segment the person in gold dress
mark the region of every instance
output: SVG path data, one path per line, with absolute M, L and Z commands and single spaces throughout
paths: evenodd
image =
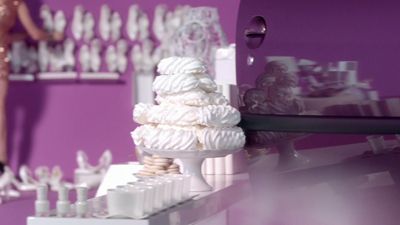
M 9 32 L 14 25 L 17 19 L 19 19 L 21 23 L 31 38 L 36 41 L 43 40 L 63 40 L 63 34 L 57 33 L 49 33 L 42 30 L 36 26 L 31 17 L 27 4 L 22 0 L 0 0 L 0 173 L 2 173 L 7 162 L 7 139 L 6 116 L 6 100 L 8 87 L 9 65 L 10 58 L 8 56 L 9 45 L 13 40 L 13 35 Z

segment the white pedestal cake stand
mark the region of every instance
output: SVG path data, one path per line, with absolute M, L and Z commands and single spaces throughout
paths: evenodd
M 190 191 L 199 192 L 210 191 L 213 189 L 205 180 L 201 172 L 201 168 L 203 161 L 207 158 L 212 158 L 223 157 L 241 150 L 242 149 L 226 150 L 166 150 L 158 150 L 145 148 L 141 147 L 141 151 L 142 150 L 150 154 L 153 154 L 168 158 L 175 158 L 180 159 L 183 165 L 184 173 L 185 174 L 191 175 L 191 187 Z

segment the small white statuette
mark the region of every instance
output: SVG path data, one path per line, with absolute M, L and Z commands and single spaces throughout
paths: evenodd
M 113 12 L 111 18 L 111 40 L 113 41 L 117 41 L 121 36 L 121 32 L 122 20 L 120 14 L 117 12 Z
M 86 12 L 84 16 L 83 25 L 84 32 L 83 37 L 83 38 L 85 42 L 89 42 L 94 36 L 94 31 L 95 21 L 92 13 L 88 12 Z
M 49 51 L 48 47 L 47 42 L 41 41 L 38 46 L 38 58 L 39 68 L 41 72 L 46 72 L 48 71 L 50 54 Z
M 52 168 L 51 174 L 49 182 L 50 185 L 52 190 L 55 191 L 60 189 L 63 185 L 62 183 L 63 173 L 60 167 L 58 166 L 56 166 Z
M 59 10 L 55 13 L 54 20 L 54 31 L 61 33 L 64 33 L 65 28 L 67 24 L 66 18 L 64 12 L 60 10 Z
M 154 66 L 155 67 L 157 62 L 154 62 L 152 53 L 154 48 L 154 44 L 151 40 L 147 39 L 143 41 L 142 46 L 142 58 L 143 70 L 149 73 L 154 70 Z
M 101 58 L 100 54 L 101 48 L 101 44 L 99 40 L 97 39 L 95 39 L 91 41 L 90 50 L 90 67 L 92 72 L 99 72 L 101 65 Z
M 111 10 L 108 5 L 102 5 L 101 8 L 100 16 L 99 21 L 99 27 L 98 27 L 101 38 L 105 41 L 107 41 L 110 39 L 111 25 L 110 23 L 111 19 Z
M 160 41 L 161 41 L 165 38 L 166 30 L 165 23 L 165 19 L 167 11 L 167 9 L 166 5 L 162 4 L 156 6 L 154 14 L 153 27 L 153 32 L 156 38 Z
M 139 39 L 141 40 L 145 40 L 149 38 L 149 23 L 150 25 L 149 19 L 146 13 L 142 12 L 141 12 L 138 20 L 139 30 Z
M 126 71 L 128 61 L 126 56 L 128 49 L 128 45 L 126 41 L 122 39 L 118 41 L 116 46 L 117 50 L 117 60 L 118 72 L 122 74 L 123 73 Z
M 111 164 L 112 160 L 112 155 L 110 150 L 105 150 L 99 159 L 98 163 L 99 164 L 94 166 L 90 165 L 88 158 L 85 152 L 81 150 L 80 149 L 77 153 L 77 158 L 76 158 L 79 170 L 82 171 L 90 173 L 94 173 L 103 172 L 107 170 Z
M 64 54 L 63 47 L 62 45 L 58 45 L 52 50 L 50 60 L 50 71 L 55 72 L 61 72 L 63 68 L 64 62 Z
M 114 45 L 110 45 L 106 50 L 106 55 L 105 59 L 107 64 L 108 71 L 111 72 L 117 72 L 117 53 L 116 49 Z
M 43 22 L 43 26 L 46 31 L 50 32 L 54 30 L 54 25 L 52 13 L 50 7 L 47 5 L 42 5 L 40 9 L 40 18 L 41 18 Z
M 84 14 L 84 10 L 82 6 L 79 5 L 74 8 L 74 12 L 72 22 L 71 30 L 73 35 L 76 40 L 81 40 L 81 37 L 82 39 L 84 29 L 83 24 Z
M 130 6 L 129 11 L 128 17 L 126 25 L 126 29 L 128 36 L 131 41 L 135 41 L 137 39 L 138 33 L 138 23 L 139 9 L 138 5 L 135 4 Z
M 81 46 L 79 53 L 79 59 L 81 67 L 81 70 L 84 72 L 89 72 L 90 70 L 90 54 L 88 45 L 85 44 Z
M 70 211 L 69 192 L 68 188 L 61 186 L 58 190 L 58 199 L 56 203 L 57 216 L 60 217 L 65 217 L 69 215 Z
M 39 217 L 49 216 L 49 206 L 48 193 L 48 189 L 47 185 L 39 185 L 37 188 L 37 195 L 35 203 L 35 215 Z
M 87 215 L 88 211 L 88 205 L 87 201 L 88 195 L 88 188 L 86 187 L 78 187 L 76 188 L 77 200 L 75 204 L 76 208 L 76 216 L 79 217 L 84 217 Z
M 70 39 L 66 39 L 64 42 L 64 62 L 64 66 L 63 66 L 65 71 L 73 71 L 75 68 L 75 57 L 74 53 L 75 49 L 75 43 Z

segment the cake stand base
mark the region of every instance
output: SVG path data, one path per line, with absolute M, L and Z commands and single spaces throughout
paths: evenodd
M 201 192 L 210 191 L 213 189 L 206 181 L 203 176 L 201 172 L 201 166 L 205 159 L 203 158 L 180 158 L 181 163 L 182 161 L 183 167 L 183 173 L 186 174 L 191 175 L 191 191 L 197 192 Z

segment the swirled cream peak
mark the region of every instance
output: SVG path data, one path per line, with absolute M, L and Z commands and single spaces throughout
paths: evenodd
M 227 128 L 212 128 L 197 126 L 189 127 L 162 125 L 144 125 L 139 127 L 131 133 L 133 139 L 136 145 L 139 146 L 153 149 L 164 150 L 224 150 L 235 149 L 243 147 L 245 142 L 245 137 L 243 132 L 239 127 Z
M 240 113 L 234 108 L 228 105 L 210 105 L 201 107 L 185 106 L 186 105 L 178 106 L 170 104 L 154 105 L 140 103 L 135 106 L 133 116 L 135 121 L 141 124 L 161 124 L 185 126 L 190 126 L 201 125 L 211 127 L 230 127 L 234 126 L 240 122 Z
M 156 102 L 160 104 L 171 104 L 182 105 L 195 106 L 218 105 L 228 105 L 228 100 L 220 93 L 214 92 L 216 93 L 207 93 L 203 90 L 199 88 L 195 89 L 187 92 L 165 95 L 160 94 L 156 96 Z
M 207 67 L 204 62 L 198 59 L 190 57 L 177 57 L 176 56 L 167 58 L 161 60 L 158 65 L 157 70 L 158 73 L 164 75 L 168 75 L 189 74 L 203 73 L 207 72 Z
M 158 94 L 165 95 L 185 92 L 199 88 L 209 93 L 217 91 L 217 85 L 208 75 L 204 74 L 182 74 L 180 75 L 171 76 L 169 75 L 160 75 L 156 77 L 153 83 L 153 91 Z

